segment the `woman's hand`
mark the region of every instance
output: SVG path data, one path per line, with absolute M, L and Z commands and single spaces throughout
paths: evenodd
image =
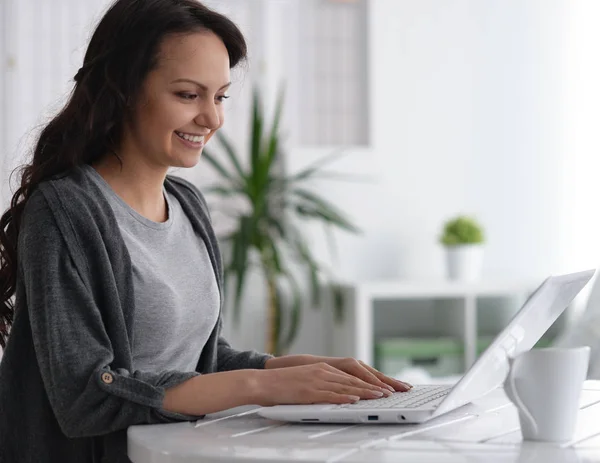
M 323 403 L 336 404 L 353 403 L 361 399 L 374 399 L 391 395 L 391 391 L 385 384 L 381 386 L 367 382 L 352 374 L 347 373 L 324 362 L 312 364 L 261 370 L 255 370 L 255 375 L 251 386 L 253 403 L 263 406 L 268 406 L 284 404 L 308 404 Z
M 351 358 L 329 357 L 322 357 L 310 355 L 288 355 L 269 359 L 264 367 L 268 369 L 285 368 L 303 365 L 309 365 L 317 363 L 325 363 L 335 368 L 340 371 L 350 375 L 372 385 L 394 392 L 404 392 L 412 388 L 412 385 L 389 377 L 380 372 L 361 361 Z
M 339 370 L 361 379 L 367 383 L 381 387 L 386 387 L 393 391 L 404 392 L 412 388 L 410 384 L 400 381 L 394 379 L 385 375 L 361 361 L 351 358 L 331 358 L 325 361 Z

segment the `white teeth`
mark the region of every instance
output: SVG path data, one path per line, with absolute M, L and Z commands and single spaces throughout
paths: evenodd
M 196 143 L 202 142 L 204 140 L 204 136 L 200 136 L 185 134 L 180 132 L 176 132 L 177 135 L 186 140 Z

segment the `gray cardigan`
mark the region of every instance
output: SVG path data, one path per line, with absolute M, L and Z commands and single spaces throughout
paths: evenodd
M 200 374 L 246 368 L 262 368 L 270 356 L 252 351 L 243 352 L 233 349 L 220 335 L 222 321 L 221 315 L 202 352 L 195 372 L 165 371 L 157 373 L 134 370 L 132 362 L 132 321 L 135 316 L 134 293 L 130 258 L 111 208 L 102 193 L 80 169 L 76 169 L 41 183 L 26 204 L 18 242 L 18 270 L 15 320 L 0 367 L 0 463 L 49 462 L 126 462 L 126 428 L 131 425 L 161 423 L 199 418 L 167 412 L 161 408 L 165 390 Z M 205 240 L 221 292 L 223 272 L 216 238 L 211 225 L 205 201 L 196 187 L 182 179 L 168 175 L 164 187 L 177 198 L 194 228 Z

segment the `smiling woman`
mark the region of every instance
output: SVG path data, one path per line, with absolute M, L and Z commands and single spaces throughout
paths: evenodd
M 181 167 L 193 167 L 198 162 L 203 146 L 222 125 L 224 120 L 223 100 L 227 97 L 225 93 L 230 84 L 230 64 L 227 49 L 222 39 L 210 30 L 166 37 L 159 46 L 156 66 L 148 74 L 143 84 L 137 104 L 119 147 L 125 158 L 135 157 L 150 160 L 156 173 L 164 176 L 164 170 L 170 166 Z M 101 173 L 110 171 L 110 164 L 115 162 L 115 157 L 105 157 L 94 165 Z
M 345 403 L 407 390 L 409 386 L 393 379 L 356 360 L 299 355 L 276 358 L 253 351 L 236 351 L 221 335 L 223 271 L 218 246 L 203 196 L 190 182 L 167 174 L 169 167 L 194 167 L 199 161 L 203 148 L 224 122 L 223 102 L 230 84 L 230 70 L 246 57 L 246 41 L 232 21 L 192 0 L 117 0 L 103 17 L 93 34 L 68 104 L 42 129 L 30 163 L 23 166 L 21 182 L 0 222 L 0 343 L 5 350 L 0 367 L 0 462 L 125 462 L 126 456 L 126 428 L 132 425 L 199 419 L 205 414 L 245 404 Z
M 161 206 L 165 204 L 160 189 L 169 167 L 192 168 L 199 162 L 202 149 L 224 122 L 223 102 L 227 97 L 226 92 L 230 85 L 230 56 L 222 39 L 209 29 L 185 34 L 175 34 L 165 37 L 158 46 L 155 65 L 145 78 L 124 127 L 121 141 L 113 152 L 95 159 L 90 163 L 107 181 L 115 191 L 127 201 L 141 214 L 159 218 L 166 215 Z M 154 185 L 155 197 L 146 196 L 143 191 L 134 191 L 131 187 L 133 178 L 141 175 L 145 180 L 144 189 L 150 184 Z

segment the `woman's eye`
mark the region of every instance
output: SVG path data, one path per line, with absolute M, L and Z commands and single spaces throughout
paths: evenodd
M 183 99 L 188 100 L 193 100 L 197 98 L 199 96 L 196 94 L 184 92 L 178 92 L 177 95 L 178 96 Z
M 231 97 L 228 95 L 220 95 L 222 96 L 217 96 L 217 100 L 220 102 L 222 102 L 226 99 Z

